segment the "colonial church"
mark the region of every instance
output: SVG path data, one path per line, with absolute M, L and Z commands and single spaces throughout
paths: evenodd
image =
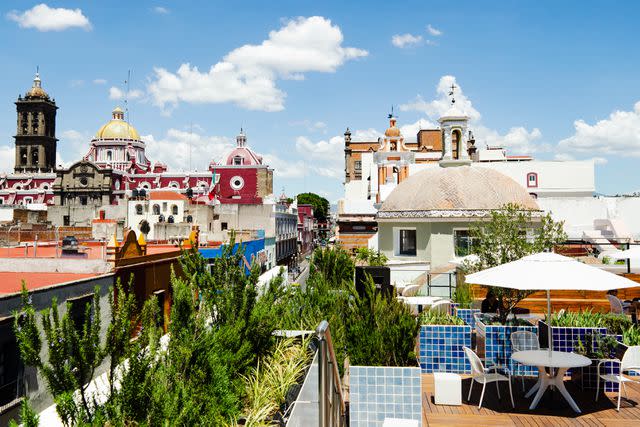
M 153 162 L 146 157 L 146 144 L 134 126 L 126 120 L 124 111 L 117 106 L 112 112 L 110 120 L 101 127 L 89 143 L 88 152 L 77 162 L 68 168 L 56 167 L 57 138 L 56 133 L 56 103 L 43 88 L 40 76 L 36 74 L 31 88 L 15 102 L 17 114 L 17 129 L 15 139 L 15 162 L 14 173 L 0 175 L 0 204 L 21 205 L 43 205 L 47 207 L 49 221 L 54 225 L 89 226 L 100 210 L 117 212 L 125 208 L 124 201 L 135 190 L 152 191 L 158 189 L 173 191 L 190 196 L 195 203 L 245 204 L 260 204 L 265 197 L 273 193 L 273 170 L 263 163 L 262 158 L 247 146 L 247 138 L 242 129 L 236 140 L 236 147 L 219 163 L 212 160 L 207 171 L 172 172 L 161 162 Z

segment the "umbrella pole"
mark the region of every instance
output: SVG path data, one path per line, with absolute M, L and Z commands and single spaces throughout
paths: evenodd
M 547 296 L 547 308 L 548 318 L 547 316 L 548 324 L 548 347 L 549 357 L 551 357 L 552 351 L 552 320 L 551 305 L 550 290 L 546 290 Z

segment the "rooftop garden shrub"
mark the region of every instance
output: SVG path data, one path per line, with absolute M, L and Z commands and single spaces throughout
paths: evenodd
M 623 336 L 623 344 L 630 346 L 635 346 L 640 345 L 640 327 L 636 325 L 632 325 L 625 329 L 622 334 Z
M 419 317 L 419 325 L 465 325 L 464 321 L 461 318 L 444 313 L 440 313 L 431 311 L 424 311 Z
M 551 326 L 566 327 L 596 327 L 607 328 L 608 333 L 617 335 L 621 334 L 633 324 L 627 316 L 613 313 L 605 313 L 595 312 L 591 309 L 575 312 L 569 311 L 565 312 L 562 316 L 558 316 L 557 313 L 552 314 L 551 321 Z
M 384 254 L 369 248 L 358 248 L 356 251 L 356 261 L 359 265 L 376 266 L 384 266 L 388 262 L 388 258 Z
M 550 214 L 534 219 L 532 211 L 526 210 L 515 204 L 508 204 L 499 209 L 491 211 L 489 221 L 479 221 L 470 231 L 472 242 L 472 251 L 480 259 L 467 265 L 467 272 L 470 273 L 517 260 L 527 255 L 550 250 L 557 244 L 564 242 L 567 237 L 563 230 L 563 222 L 554 222 Z M 507 319 L 515 306 L 523 299 L 535 291 L 525 291 L 508 288 L 492 287 L 494 293 L 498 299 L 500 307 L 499 312 L 499 319 L 502 324 L 506 324 Z
M 347 354 L 352 365 L 393 366 L 411 366 L 416 365 L 415 342 L 419 328 L 419 324 L 407 305 L 395 298 L 386 296 L 381 292 L 377 292 L 373 280 L 369 276 L 365 283 L 363 296 L 353 292 L 344 320 L 345 326 Z
M 244 378 L 246 391 L 245 406 L 242 416 L 245 420 L 245 425 L 251 426 L 256 425 L 268 425 L 286 399 L 289 389 L 303 380 L 304 374 L 311 358 L 311 353 L 308 348 L 309 339 L 297 340 L 289 337 L 278 342 L 271 353 L 261 358 L 257 366 Z
M 457 303 L 459 308 L 467 309 L 471 308 L 473 298 L 471 290 L 471 286 L 464 281 L 463 274 L 457 274 L 457 280 L 456 287 L 452 296 L 453 302 Z
M 495 314 L 483 313 L 479 315 L 478 320 L 486 325 L 497 326 L 495 325 L 514 326 L 532 326 L 532 324 L 527 320 L 514 317 L 510 317 L 505 321 L 501 321 L 499 317 Z
M 603 359 L 612 357 L 618 345 L 617 339 L 610 335 L 603 335 L 599 333 L 595 333 L 593 334 L 586 334 L 583 342 L 580 338 L 575 342 L 574 351 L 577 353 L 592 359 Z

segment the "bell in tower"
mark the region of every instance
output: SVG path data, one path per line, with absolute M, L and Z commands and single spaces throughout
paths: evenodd
M 57 140 L 55 136 L 55 123 L 57 107 L 54 100 L 42 89 L 39 73 L 36 73 L 32 87 L 23 97 L 19 96 L 16 102 L 17 118 L 17 129 L 15 137 L 16 152 L 14 169 L 16 173 L 25 172 L 51 172 L 55 169 L 56 159 Z

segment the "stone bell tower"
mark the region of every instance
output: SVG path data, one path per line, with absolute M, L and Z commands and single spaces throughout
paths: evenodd
M 17 129 L 15 137 L 15 164 L 14 169 L 16 173 L 27 172 L 51 172 L 55 170 L 57 141 L 55 134 L 56 115 L 57 107 L 54 99 L 50 99 L 48 94 L 42 89 L 39 73 L 36 73 L 32 87 L 23 97 L 19 96 L 16 102 L 17 118 Z

